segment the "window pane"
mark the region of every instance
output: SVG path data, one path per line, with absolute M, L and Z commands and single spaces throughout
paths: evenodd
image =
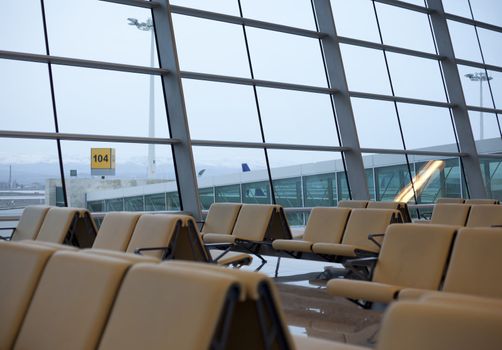
M 249 68 L 242 27 L 237 25 L 185 16 L 179 15 L 173 15 L 173 22 L 175 30 L 177 50 L 180 67 L 183 70 L 242 77 L 250 77 Z
M 488 197 L 500 200 L 502 200 L 502 160 L 489 158 L 480 158 L 481 167 L 486 188 L 488 193 Z
M 276 81 L 326 87 L 327 83 L 320 49 L 318 40 L 310 38 L 253 28 L 247 28 L 247 33 L 249 44 L 251 57 L 255 78 L 259 79 Z
M 203 10 L 208 11 L 227 14 L 237 16 L 239 16 L 239 10 L 237 1 L 233 0 L 215 0 L 211 1 L 205 0 L 172 0 L 169 2 L 173 5 L 195 8 Z
M 309 0 L 276 0 L 272 1 L 266 0 L 241 0 L 242 8 L 244 17 L 256 19 L 263 21 L 275 23 L 312 30 L 316 30 L 316 28 L 311 4 Z
M 451 158 L 447 159 L 427 156 L 409 156 L 410 162 L 415 174 L 414 181 L 414 186 L 417 196 L 417 203 L 435 203 L 438 198 L 446 197 L 457 198 L 465 196 L 464 189 L 462 184 L 460 162 L 458 158 Z
M 391 91 L 384 58 L 382 51 L 354 46 L 341 44 L 341 50 L 345 72 L 349 88 L 352 91 L 366 92 L 373 93 L 390 95 Z
M 468 0 L 442 0 L 444 9 L 446 13 L 449 13 L 457 15 L 468 18 L 471 18 L 471 14 Z
M 492 95 L 495 101 L 495 107 L 500 109 L 501 107 L 502 109 L 502 72 L 488 71 L 488 75 L 491 79 L 490 80 L 491 94 L 490 98 Z
M 238 185 L 222 186 L 216 186 L 215 189 L 215 196 L 216 202 L 225 202 L 240 203 L 242 202 L 241 193 L 241 188 L 240 184 L 236 184 Z
M 373 6 L 371 1 L 365 0 L 353 0 L 349 1 L 343 0 L 331 0 L 333 14 L 337 32 L 339 36 L 349 37 L 362 40 L 376 42 L 380 42 L 377 24 L 375 17 Z
M 501 135 L 499 130 L 499 126 L 497 122 L 497 115 L 490 113 L 479 112 L 473 111 L 469 111 L 469 116 L 471 124 L 473 135 L 475 140 L 496 139 L 492 141 L 498 143 L 502 142 L 500 139 Z M 490 151 L 482 150 L 483 146 L 481 143 L 477 143 L 478 151 L 480 153 L 485 153 Z
M 140 30 L 130 24 L 127 18 L 135 18 L 140 22 L 146 22 L 151 16 L 151 10 L 99 1 L 75 0 L 71 1 L 45 0 L 50 48 L 50 53 L 53 55 L 95 60 L 146 66 L 151 66 L 152 32 Z M 156 49 L 154 44 L 153 66 L 158 68 Z
M 407 149 L 414 149 L 432 147 L 436 150 L 458 152 L 455 135 L 449 109 L 429 106 L 418 105 L 399 103 L 398 106 L 401 124 Z
M 316 175 L 303 176 L 303 187 L 304 205 L 305 207 L 326 206 L 336 206 L 337 202 L 336 177 L 336 174 L 334 173 L 327 173 Z
M 339 146 L 335 121 L 329 95 L 302 92 L 267 88 L 258 88 L 258 97 L 266 141 L 274 143 L 302 144 Z
M 502 67 L 502 48 L 500 44 L 502 41 L 502 33 L 497 32 L 481 28 L 478 28 L 479 37 L 484 58 L 486 64 L 490 64 Z
M 169 133 L 161 83 L 160 78 L 148 75 L 61 66 L 54 65 L 53 70 L 59 126 L 61 132 L 145 137 L 149 135 L 150 79 L 153 79 L 153 102 L 154 136 L 168 138 Z
M 165 193 L 159 193 L 155 194 L 149 194 L 144 196 L 145 198 L 145 210 L 148 211 L 165 211 L 166 209 L 166 197 Z
M 204 210 L 208 210 L 211 205 L 215 201 L 214 194 L 214 188 L 210 187 L 211 188 L 207 188 L 199 189 L 199 196 L 201 201 L 202 209 Z
M 404 188 L 406 191 L 406 202 L 411 197 L 413 201 L 413 191 L 410 184 L 410 177 L 406 163 L 406 158 L 402 155 L 372 154 L 374 155 L 364 155 L 363 159 L 366 169 L 373 168 L 375 173 L 375 178 L 376 182 L 375 186 L 376 198 L 377 201 L 394 201 Z
M 51 184 L 61 186 L 56 141 L 50 140 L 38 140 L 20 139 L 0 138 L 0 188 L 4 194 L 0 200 L 0 215 L 12 215 L 21 214 L 23 208 L 29 205 L 43 204 L 48 205 L 56 205 L 55 197 L 50 196 L 50 190 Z
M 51 101 L 51 95 L 48 68 L 46 64 L 17 61 L 0 59 L 0 76 L 2 80 L 2 87 L 0 90 L 0 111 L 1 129 L 8 130 L 34 131 L 55 132 L 53 109 Z
M 502 3 L 498 0 L 470 0 L 475 20 L 492 24 L 499 26 L 502 26 L 502 19 L 500 15 L 502 12 Z
M 485 79 L 486 75 L 484 71 L 478 68 L 458 65 L 459 73 L 465 98 L 467 105 L 478 106 L 493 108 L 493 104 L 487 82 Z M 494 82 L 493 79 L 490 83 Z
M 432 53 L 436 53 L 428 18 L 428 15 L 421 13 L 404 9 L 394 6 L 376 3 L 378 17 L 379 19 L 384 44 Z M 422 2 L 422 6 L 425 4 Z
M 396 96 L 447 102 L 440 70 L 438 62 L 434 60 L 427 59 L 392 53 L 388 53 L 387 55 L 393 84 Z
M 86 202 L 104 200 L 108 210 L 123 210 L 146 210 L 146 205 L 143 198 L 146 195 L 158 195 L 177 190 L 177 186 L 174 171 L 171 147 L 164 145 L 156 145 L 155 172 L 149 176 L 148 157 L 148 145 L 138 144 L 74 141 L 62 141 L 62 147 L 65 176 L 70 205 L 76 207 L 87 207 Z M 91 148 L 113 148 L 115 152 L 115 174 L 104 174 L 99 171 L 91 171 Z M 101 163 L 94 160 L 94 166 L 109 165 L 109 162 Z M 160 211 L 166 208 L 159 208 Z M 124 202 L 123 206 L 119 202 Z
M 194 139 L 232 141 L 239 141 L 260 142 L 262 141 L 253 88 L 248 86 L 183 79 L 183 86 L 191 136 Z
M 268 181 L 262 181 L 260 182 L 246 182 L 242 184 L 242 197 L 243 203 L 260 204 L 270 204 L 272 203 L 270 190 L 270 186 Z
M 448 26 L 454 50 L 455 56 L 457 58 L 478 62 L 482 62 L 481 54 L 475 30 L 473 26 L 454 21 L 448 20 Z
M 35 0 L 21 1 L 4 1 L 0 2 L 0 50 L 26 52 L 42 54 L 46 53 L 41 9 L 39 0 Z
M 399 149 L 403 149 L 403 146 L 399 129 L 398 120 L 395 110 L 394 104 L 392 102 L 355 98 L 351 98 L 360 146 L 366 148 L 376 148 Z

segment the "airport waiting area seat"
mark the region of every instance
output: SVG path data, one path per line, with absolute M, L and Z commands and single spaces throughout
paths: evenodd
M 466 199 L 465 202 L 465 204 L 474 205 L 481 205 L 490 204 L 499 205 L 500 203 L 500 201 L 496 199 Z
M 463 204 L 442 203 L 438 204 L 435 204 L 432 213 L 431 220 L 425 223 L 448 225 L 461 226 L 465 226 L 469 213 L 471 205 Z
M 434 290 L 439 288 L 454 238 L 458 228 L 454 226 L 441 225 L 399 224 L 392 224 L 387 229 L 382 244 L 382 248 L 378 257 L 370 258 L 356 259 L 348 262 L 350 266 L 374 266 L 371 281 L 362 281 L 347 279 L 332 279 L 327 284 L 327 291 L 332 295 L 345 297 L 355 301 L 364 300 L 361 305 L 370 306 L 371 302 L 388 303 L 396 298 L 399 291 L 407 287 Z
M 16 227 L 10 228 L 3 228 L 0 230 L 11 230 L 11 235 L 6 238 L 0 236 L 4 240 L 20 241 L 21 240 L 34 240 L 36 237 L 47 213 L 50 208 L 49 206 L 37 206 L 28 206 L 24 209 Z
M 502 265 L 502 228 L 461 228 L 458 232 L 454 243 L 453 248 L 446 272 L 444 282 L 440 293 L 444 292 L 464 294 L 483 297 L 502 299 Z M 398 297 L 401 300 L 411 300 L 416 299 L 425 294 L 430 293 L 430 291 L 418 288 L 405 288 L 400 291 Z
M 312 252 L 329 260 L 339 261 L 344 259 L 372 255 L 377 255 L 380 250 L 381 238 L 390 224 L 401 222 L 401 217 L 399 211 L 387 209 L 352 209 L 340 243 L 314 243 L 312 246 Z M 373 235 L 375 238 L 369 240 L 369 235 Z
M 367 205 L 367 208 L 379 209 L 389 209 L 398 210 L 401 214 L 401 218 L 404 224 L 405 223 L 409 223 L 412 221 L 410 215 L 407 203 L 405 202 L 400 202 L 380 201 L 369 201 Z
M 340 200 L 337 206 L 343 208 L 349 208 L 354 209 L 359 208 L 366 208 L 368 204 L 369 201 L 365 200 Z
M 242 206 L 242 204 L 238 203 L 212 203 L 210 207 L 204 222 L 199 232 L 203 235 L 207 233 L 232 234 L 233 229 L 239 213 Z
M 435 204 L 464 204 L 465 200 L 464 198 L 446 197 L 441 197 L 436 199 Z
M 502 226 L 502 205 L 476 204 L 478 205 L 471 205 L 471 206 L 467 221 L 465 225 L 467 227 L 479 227 Z

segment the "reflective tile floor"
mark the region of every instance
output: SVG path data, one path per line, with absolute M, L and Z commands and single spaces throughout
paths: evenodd
M 304 260 L 281 258 L 280 267 L 278 277 L 274 279 L 277 285 L 280 294 L 281 302 L 290 331 L 294 334 L 327 339 L 370 347 L 374 347 L 383 312 L 363 309 L 351 302 L 343 298 L 333 297 L 327 294 L 325 286 L 326 281 L 317 278 L 326 266 L 340 267 L 340 265 L 324 262 Z M 271 277 L 274 277 L 277 258 L 266 256 L 267 262 L 260 271 Z M 252 265 L 242 269 L 255 270 L 260 264 L 260 260 L 255 258 Z

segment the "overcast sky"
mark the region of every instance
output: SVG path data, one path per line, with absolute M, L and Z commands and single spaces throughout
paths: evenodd
M 53 71 L 59 128 L 60 132 L 130 136 L 148 136 L 149 76 L 143 75 L 53 65 Z M 150 16 L 149 10 L 90 0 L 45 0 L 51 55 L 148 66 L 150 62 L 150 34 L 128 25 L 127 18 L 133 17 L 145 22 Z M 252 87 L 184 79 L 184 89 L 191 136 L 195 139 L 262 142 Z M 339 146 L 338 138 L 328 95 L 263 88 L 257 88 L 266 142 Z M 251 78 L 241 26 L 182 16 L 173 15 L 181 70 Z M 1 129 L 54 132 L 54 124 L 47 64 L 0 60 L 0 111 Z M 327 87 L 318 40 L 247 27 L 248 38 L 255 78 Z M 45 48 L 39 0 L 0 2 L 0 50 L 6 50 L 45 54 Z M 388 53 L 387 57 L 395 95 L 445 102 L 446 98 L 437 61 Z M 420 148 L 456 142 L 448 110 L 443 108 L 398 104 L 406 148 Z M 403 149 L 393 103 L 353 98 L 353 106 L 361 147 Z M 435 48 L 426 15 L 377 3 L 377 10 L 385 44 L 434 53 Z M 348 85 L 351 90 L 391 95 L 391 88 L 382 51 L 341 44 Z M 309 0 L 242 0 L 243 16 L 314 30 L 315 24 Z M 372 4 L 370 0 L 331 0 L 338 35 L 376 42 L 380 41 Z M 4 181 L 6 165 L 10 164 L 43 162 L 53 163 L 58 160 L 54 141 L 0 139 L 0 181 Z M 195 147 L 194 152 L 197 168 L 216 168 L 239 172 L 241 162 L 248 162 L 254 170 L 265 167 L 263 150 L 253 150 Z M 89 142 L 63 142 L 64 161 L 88 166 L 91 147 L 117 147 L 117 165 L 129 162 L 146 164 L 148 146 Z M 459 58 L 482 61 L 473 27 L 458 23 L 449 23 L 455 51 Z M 339 153 L 283 151 L 270 155 L 273 167 L 339 158 Z M 502 34 L 478 29 L 486 63 L 502 66 Z M 495 0 L 471 0 L 476 19 L 502 26 L 502 2 Z M 239 16 L 236 0 L 178 0 L 171 3 Z M 169 137 L 160 79 L 155 77 L 155 124 L 157 137 Z M 479 84 L 470 81 L 462 75 L 479 70 L 459 66 L 467 104 L 480 105 Z M 447 12 L 469 17 L 467 0 L 443 0 Z M 493 77 L 491 84 L 496 106 L 502 109 L 502 73 L 489 72 Z M 172 173 L 170 151 L 165 146 L 157 148 L 157 163 L 164 168 L 159 173 Z M 485 114 L 484 138 L 500 137 L 494 115 Z M 471 113 L 474 136 L 479 139 L 479 112 Z M 483 89 L 483 105 L 493 107 L 492 97 L 486 83 Z M 418 4 L 423 1 L 407 1 Z

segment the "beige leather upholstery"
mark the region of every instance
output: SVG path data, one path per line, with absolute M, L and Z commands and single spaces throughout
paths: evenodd
M 368 201 L 364 200 L 340 200 L 338 203 L 338 207 L 347 208 L 354 208 L 352 209 L 359 208 L 366 208 L 368 204 Z
M 241 207 L 241 203 L 213 203 L 210 207 L 204 224 L 201 231 L 203 234 L 208 233 L 212 233 L 231 234 L 238 216 Z
M 495 199 L 466 199 L 465 202 L 465 204 L 477 205 L 496 204 L 498 205 L 500 203 L 499 200 Z
M 73 208 L 51 207 L 48 211 L 42 225 L 36 238 L 38 240 L 56 243 L 63 243 L 69 231 L 72 224 L 78 217 L 79 213 L 77 209 Z
M 442 225 L 398 224 L 394 224 L 387 227 L 381 251 L 373 273 L 372 282 L 334 279 L 328 282 L 328 292 L 334 295 L 357 299 L 386 303 L 395 299 L 397 292 L 405 287 L 427 289 L 438 290 L 453 240 L 457 227 Z
M 138 220 L 142 216 L 138 213 L 118 212 L 112 212 L 106 214 L 101 225 L 96 238 L 92 247 L 100 249 L 108 249 L 118 251 L 125 251 L 127 248 Z
M 502 225 L 502 205 L 488 205 L 472 205 L 471 207 L 466 225 L 466 227 L 488 227 L 494 225 Z
M 502 344 L 502 314 L 499 309 L 493 310 L 465 305 L 439 305 L 435 303 L 405 302 L 399 302 L 390 306 L 384 317 L 378 339 L 377 350 L 443 350 L 447 349 L 464 350 L 480 349 L 487 350 L 493 350 L 500 349 Z
M 469 214 L 470 206 L 463 204 L 435 204 L 430 222 L 434 224 L 439 224 L 461 226 L 465 226 Z
M 28 239 L 34 240 L 36 237 L 47 213 L 50 208 L 49 206 L 27 206 L 23 211 L 16 228 L 13 233 L 12 238 L 13 241 L 18 241 Z
M 348 344 L 310 337 L 304 336 L 299 336 L 295 335 L 293 338 L 295 345 L 296 350 L 368 350 L 368 348 Z
M 76 252 L 57 251 L 51 258 L 47 264 L 34 295 L 16 341 L 14 349 L 95 349 L 107 318 L 118 288 L 127 269 L 130 264 L 122 260 Z
M 410 288 L 405 288 L 401 290 L 400 290 L 398 295 L 398 299 L 401 301 L 415 301 L 421 298 L 425 295 L 431 292 L 431 290 L 424 289 Z
M 311 252 L 312 244 L 321 242 L 334 243 L 340 243 L 351 211 L 351 208 L 325 207 L 314 207 L 311 212 L 303 236 L 303 240 L 274 240 L 272 244 L 274 249 L 298 252 Z
M 439 204 L 462 204 L 466 201 L 462 198 L 450 198 L 444 197 L 442 198 L 437 198 L 436 202 L 434 203 Z
M 132 253 L 138 248 L 151 247 L 157 247 L 168 246 L 172 237 L 181 224 L 181 219 L 180 215 L 162 214 L 143 214 L 139 219 L 134 230 L 126 251 Z M 160 251 L 153 251 L 145 252 L 142 254 L 152 256 L 157 258 L 161 258 L 164 252 L 159 250 Z
M 399 214 L 397 210 L 381 209 L 353 209 L 350 215 L 343 237 L 341 244 L 327 243 L 315 243 L 312 248 L 313 252 L 319 254 L 353 257 L 357 256 L 357 250 L 362 250 L 372 252 L 379 252 L 379 247 L 368 239 L 368 234 L 379 234 L 384 233 L 388 225 L 392 223 Z
M 502 298 L 502 228 L 462 228 L 458 234 L 454 246 L 443 287 L 443 291 L 469 294 L 487 297 Z
M 98 349 L 169 349 L 190 350 L 209 349 L 217 328 L 226 297 L 230 289 L 236 284 L 236 280 L 230 275 L 192 268 L 185 268 L 168 263 L 159 265 L 139 264 L 133 266 L 125 278 L 116 300 Z
M 219 233 L 208 233 L 204 234 L 204 241 L 207 243 L 218 243 L 222 242 L 227 243 L 233 243 L 236 238 L 240 239 L 256 241 L 263 241 L 267 232 L 274 210 L 278 210 L 277 206 L 273 205 L 243 204 L 236 221 L 231 235 L 227 235 Z
M 24 241 L 20 241 L 20 243 L 39 246 L 44 246 L 55 250 L 78 251 L 79 249 L 76 247 L 68 245 L 57 243 L 33 240 L 22 240 Z
M 88 254 L 94 254 L 104 256 L 121 259 L 130 262 L 131 264 L 140 263 L 159 263 L 161 259 L 151 256 L 141 255 L 137 254 L 118 251 L 109 250 L 105 249 L 98 249 L 93 248 L 89 249 L 84 249 L 80 251 Z
M 488 298 L 484 297 L 480 297 L 463 294 L 443 292 L 434 291 L 436 292 L 429 292 L 423 295 L 419 300 L 428 303 L 433 303 L 455 305 L 471 305 L 474 307 L 494 309 L 497 308 L 502 312 L 502 299 Z
M 411 222 L 411 218 L 409 212 L 408 207 L 406 202 L 399 202 L 379 201 L 369 201 L 367 207 L 367 208 L 382 209 L 392 209 L 397 210 L 401 213 L 401 217 L 403 222 L 407 223 Z
M 46 247 L 34 245 L 27 245 L 20 242 L 8 242 L 0 241 L 0 349 L 11 349 L 24 317 L 41 274 L 49 257 L 53 254 L 54 249 Z

